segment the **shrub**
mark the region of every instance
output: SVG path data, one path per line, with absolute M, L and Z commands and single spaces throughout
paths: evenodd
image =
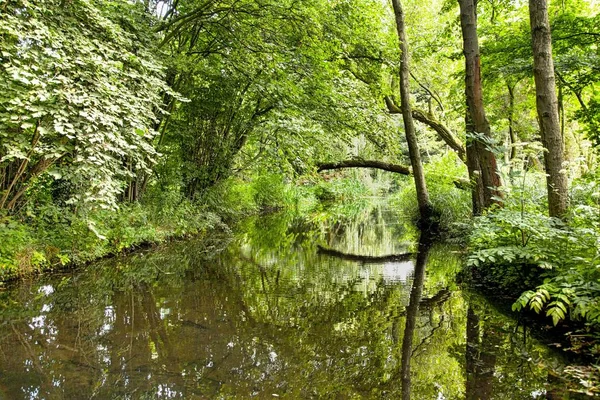
M 206 206 L 194 204 L 172 193 L 165 196 L 148 197 L 143 203 L 124 203 L 117 211 L 101 209 L 91 210 L 84 214 L 75 214 L 69 209 L 51 205 L 39 206 L 35 215 L 31 209 L 21 220 L 7 218 L 0 220 L 0 280 L 8 279 L 35 271 L 69 263 L 80 264 L 145 243 L 157 243 L 172 237 L 179 237 L 198 234 L 205 230 L 221 225 L 220 218 L 215 214 L 207 210 Z
M 468 266 L 485 269 L 492 278 L 506 288 L 519 288 L 524 291 L 513 305 L 514 310 L 528 308 L 551 317 L 555 325 L 564 318 L 580 319 L 591 325 L 600 325 L 600 208 L 598 204 L 598 188 L 593 176 L 573 183 L 572 190 L 572 203 L 567 222 L 545 216 L 545 203 L 536 201 L 542 191 L 538 186 L 528 183 L 523 178 L 523 184 L 507 195 L 504 208 L 491 211 L 488 215 L 477 218 L 471 238 L 471 253 L 468 258 Z M 534 286 L 535 290 L 524 290 Z
M 268 174 L 266 175 L 261 175 L 253 179 L 251 187 L 252 187 L 253 201 L 259 209 L 275 209 L 280 208 L 289 203 L 290 198 L 285 184 L 284 179 L 281 175 L 273 174 Z
M 238 178 L 229 178 L 218 183 L 214 186 L 203 196 L 202 201 L 208 209 L 227 219 L 255 213 L 257 209 L 254 199 L 252 187 L 250 183 Z
M 471 195 L 469 190 L 458 188 L 455 181 L 466 174 L 465 168 L 454 153 L 449 153 L 425 165 L 426 179 L 430 200 L 434 210 L 435 223 L 441 231 L 454 236 L 460 236 L 465 227 L 464 221 L 470 221 L 471 209 Z M 419 220 L 420 215 L 416 198 L 416 191 L 413 180 L 405 180 L 405 184 L 401 188 L 394 206 L 401 210 L 415 223 Z
M 32 240 L 32 239 L 29 229 L 25 226 L 10 218 L 5 218 L 0 220 L 0 280 L 10 275 L 19 273 L 19 262 L 16 255 L 22 252 Z

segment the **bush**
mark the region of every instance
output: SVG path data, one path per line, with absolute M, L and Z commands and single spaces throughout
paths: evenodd
M 287 191 L 286 185 L 284 183 L 284 179 L 281 175 L 273 174 L 268 174 L 266 175 L 261 175 L 253 179 L 251 187 L 252 187 L 253 201 L 259 209 L 268 210 L 281 208 L 290 202 L 290 197 Z
M 50 205 L 40 206 L 35 214 L 30 209 L 25 217 L 20 220 L 6 218 L 0 221 L 0 281 L 69 263 L 80 264 L 147 243 L 158 243 L 173 237 L 181 237 L 197 234 L 221 224 L 220 219 L 217 215 L 207 210 L 206 206 L 194 204 L 171 193 L 165 196 L 148 197 L 143 203 L 122 204 L 117 211 L 101 209 L 92 210 L 84 214 L 75 214 L 69 209 Z
M 258 210 L 254 200 L 253 190 L 251 183 L 242 180 L 238 178 L 229 178 L 218 183 L 207 192 L 201 200 L 209 210 L 213 211 L 223 218 L 228 219 L 242 215 L 249 215 L 254 213 Z
M 29 230 L 27 227 L 10 218 L 5 218 L 0 221 L 0 280 L 18 272 L 19 263 L 16 254 L 23 251 L 32 240 L 32 237 Z
M 507 288 L 525 290 L 512 307 L 516 310 L 528 308 L 552 318 L 555 325 L 564 319 L 580 319 L 593 326 L 600 326 L 600 208 L 598 204 L 598 187 L 593 176 L 573 183 L 570 214 L 565 222 L 545 216 L 545 203 L 536 201 L 542 191 L 538 185 L 525 183 L 506 196 L 505 208 L 491 211 L 488 215 L 477 218 L 471 238 L 471 253 L 468 258 L 468 266 L 485 270 L 496 282 Z
M 539 275 L 556 267 L 560 257 L 565 250 L 565 238 L 569 235 L 561 221 L 536 213 L 523 213 L 519 210 L 510 209 L 508 204 L 506 208 L 496 210 L 475 219 L 474 228 L 470 238 L 471 251 L 466 265 L 477 268 L 484 268 L 488 279 L 499 284 L 506 289 L 520 291 L 542 282 Z
M 367 187 L 360 179 L 352 177 L 339 178 L 335 178 L 328 181 L 324 180 L 319 180 L 313 188 L 312 191 L 316 199 L 322 203 L 345 202 L 352 202 L 365 197 L 377 195 L 377 187 Z

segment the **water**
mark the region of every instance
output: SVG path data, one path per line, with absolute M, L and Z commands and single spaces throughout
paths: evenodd
M 398 215 L 378 207 L 354 213 L 351 218 L 323 213 L 309 220 L 287 215 L 264 216 L 246 221 L 232 234 L 212 234 L 204 239 L 172 244 L 160 249 L 98 263 L 81 272 L 48 276 L 22 283 L 0 293 L 0 399 L 321 399 L 398 399 L 506 399 L 565 398 L 556 375 L 565 365 L 557 351 L 543 346 L 509 316 L 498 311 L 478 295 L 460 289 L 454 278 L 462 263 L 454 247 L 430 243 L 405 227 Z

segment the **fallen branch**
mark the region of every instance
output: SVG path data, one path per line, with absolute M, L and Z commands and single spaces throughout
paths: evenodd
M 334 163 L 323 163 L 317 164 L 318 172 L 321 172 L 325 170 L 331 170 L 349 168 L 370 168 L 379 169 L 391 172 L 399 173 L 405 175 L 410 175 L 411 173 L 410 168 L 406 167 L 406 166 L 388 163 L 372 160 L 353 159 L 351 160 L 346 160 Z

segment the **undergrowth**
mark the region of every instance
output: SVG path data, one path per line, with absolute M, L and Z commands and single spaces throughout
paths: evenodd
M 46 206 L 37 210 L 26 218 L 5 217 L 0 220 L 0 281 L 10 279 L 67 265 L 78 265 L 143 244 L 152 243 L 159 243 L 171 238 L 195 235 L 221 224 L 219 216 L 187 201 L 181 201 L 174 203 L 163 203 L 164 208 L 159 210 L 154 204 L 135 203 L 122 205 L 118 211 L 94 210 L 82 216 L 56 206 Z
M 249 181 L 233 178 L 224 181 L 209 190 L 196 202 L 189 201 L 176 191 L 149 190 L 140 202 L 120 204 L 117 210 L 97 208 L 87 209 L 84 213 L 65 206 L 59 206 L 48 201 L 30 206 L 17 215 L 0 217 L 0 282 L 69 265 L 78 265 L 145 244 L 159 243 L 170 239 L 197 235 L 218 227 L 225 229 L 244 216 L 289 206 L 294 203 L 293 192 L 279 175 L 265 175 Z
M 570 212 L 564 220 L 547 217 L 543 176 L 531 173 L 529 177 L 521 176 L 519 185 L 513 186 L 510 192 L 505 193 L 504 208 L 489 211 L 486 215 L 477 218 L 470 239 L 471 252 L 468 258 L 468 265 L 499 285 L 506 292 L 512 294 L 517 293 L 518 298 L 513 306 L 514 310 L 529 309 L 549 317 L 555 326 L 564 320 L 578 320 L 586 324 L 591 335 L 596 335 L 600 322 L 600 214 L 598 176 L 590 175 L 572 183 Z
M 459 238 L 467 236 L 467 229 L 470 229 L 469 221 L 471 220 L 471 195 L 468 188 L 458 188 L 455 182 L 466 174 L 466 170 L 463 164 L 454 153 L 449 153 L 444 156 L 436 159 L 425 165 L 425 171 L 427 186 L 435 220 L 433 222 L 446 237 Z M 416 199 L 416 190 L 411 178 L 400 188 L 397 196 L 392 204 L 416 224 L 419 219 L 419 211 Z

